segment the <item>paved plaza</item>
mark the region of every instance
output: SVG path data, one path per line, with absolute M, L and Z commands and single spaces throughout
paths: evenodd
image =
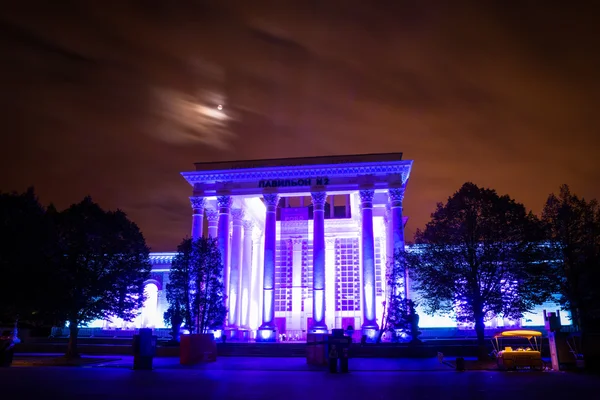
M 114 399 L 168 399 L 175 398 L 198 399 L 345 399 L 373 400 L 378 399 L 479 399 L 586 399 L 599 398 L 600 379 L 595 376 L 575 373 L 522 371 L 518 372 L 478 371 L 458 372 L 434 359 L 352 359 L 350 374 L 331 374 L 324 370 L 307 367 L 303 358 L 270 358 L 222 357 L 216 362 L 190 367 L 179 366 L 176 358 L 157 358 L 152 371 L 135 371 L 131 369 L 133 361 L 129 356 L 105 357 L 103 362 L 79 367 L 38 367 L 26 363 L 26 357 L 17 357 L 13 367 L 0 370 L 1 393 L 16 395 L 8 398 Z

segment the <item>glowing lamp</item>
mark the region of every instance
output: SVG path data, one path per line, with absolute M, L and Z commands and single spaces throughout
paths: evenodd
M 260 335 L 263 340 L 266 340 L 270 338 L 272 333 L 271 332 L 270 330 L 259 330 Z

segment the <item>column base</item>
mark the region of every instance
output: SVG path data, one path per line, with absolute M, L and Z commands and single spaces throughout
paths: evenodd
M 227 327 L 223 332 L 226 337 L 227 340 L 231 340 L 235 341 L 238 340 L 238 334 L 239 328 L 235 327 Z
M 246 328 L 231 327 L 227 327 L 224 332 L 227 340 L 243 342 L 247 342 L 249 340 L 250 336 L 250 330 Z
M 264 327 L 260 327 L 257 332 L 256 341 L 257 342 L 276 342 L 277 340 L 277 331 L 275 327 L 271 327 L 265 326 Z
M 375 323 L 375 326 L 365 326 L 361 327 L 362 335 L 364 338 L 366 335 L 366 342 L 369 343 L 376 343 L 379 332 L 378 326 Z M 363 339 L 361 339 L 361 343 Z
M 308 333 L 315 334 L 328 334 L 329 332 L 328 328 L 326 324 L 315 324 L 308 329 Z
M 251 330 L 247 328 L 238 328 L 237 331 L 236 337 L 237 339 L 236 340 L 240 342 L 248 342 L 250 338 L 251 334 Z

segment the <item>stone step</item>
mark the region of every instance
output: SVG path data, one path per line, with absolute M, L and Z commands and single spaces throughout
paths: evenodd
M 367 344 L 363 346 L 355 342 L 351 348 L 351 356 L 361 358 L 408 358 L 435 357 L 439 351 L 447 356 L 475 356 L 477 352 L 477 346 L 475 342 L 468 340 L 441 340 L 433 342 L 425 342 L 421 345 L 413 346 L 406 344 Z M 236 343 L 229 342 L 227 343 L 217 343 L 218 356 L 235 357 L 306 357 L 306 343 Z M 132 344 L 130 339 L 87 339 L 79 338 L 78 345 L 80 352 L 84 354 L 101 354 L 132 355 Z M 30 339 L 16 345 L 15 352 L 20 353 L 60 353 L 66 351 L 68 338 L 41 338 L 34 340 Z M 169 346 L 164 342 L 159 342 L 157 349 L 157 356 L 179 356 L 179 346 Z M 548 352 L 549 346 L 542 345 L 543 355 Z M 486 341 L 486 345 L 491 353 L 492 349 L 490 341 Z
M 285 344 L 283 343 L 229 343 L 224 344 L 220 343 L 218 346 L 218 354 L 225 356 L 244 356 L 267 357 L 306 357 L 306 344 L 302 343 Z

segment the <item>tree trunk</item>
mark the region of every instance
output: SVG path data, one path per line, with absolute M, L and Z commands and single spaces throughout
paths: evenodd
M 382 318 L 381 325 L 376 343 L 380 344 L 382 340 L 382 337 L 387 327 L 386 320 L 386 310 L 385 303 L 384 301 L 384 306 Z
M 207 326 L 207 320 L 206 320 L 209 297 L 209 293 L 212 293 L 212 286 L 208 285 L 205 289 L 204 297 L 203 302 L 199 316 L 201 325 L 200 326 L 201 332 L 198 333 L 207 333 L 206 331 L 210 328 L 216 328 Z
M 572 307 L 570 311 L 571 313 L 571 317 L 572 323 L 577 331 L 579 331 L 579 332 L 583 331 L 582 326 L 581 316 L 581 312 L 579 307 Z
M 69 332 L 70 332 L 68 345 L 67 350 L 65 357 L 70 359 L 75 358 L 80 358 L 78 351 L 77 345 L 78 341 L 78 321 L 72 319 L 69 323 Z
M 485 360 L 487 354 L 487 350 L 485 345 L 484 328 L 485 330 L 484 319 L 484 314 L 480 312 L 475 314 L 475 329 L 477 337 L 478 352 L 478 356 L 479 360 Z
M 180 318 L 176 316 L 172 316 L 171 318 L 172 334 L 172 341 L 175 342 L 179 343 L 180 337 L 180 331 L 181 323 L 183 322 L 183 318 Z
M 411 333 L 411 343 L 415 344 L 416 343 L 422 343 L 420 339 L 418 337 L 421 333 L 419 330 L 419 324 L 420 316 L 415 312 L 414 307 L 411 312 L 411 327 L 410 325 Z

